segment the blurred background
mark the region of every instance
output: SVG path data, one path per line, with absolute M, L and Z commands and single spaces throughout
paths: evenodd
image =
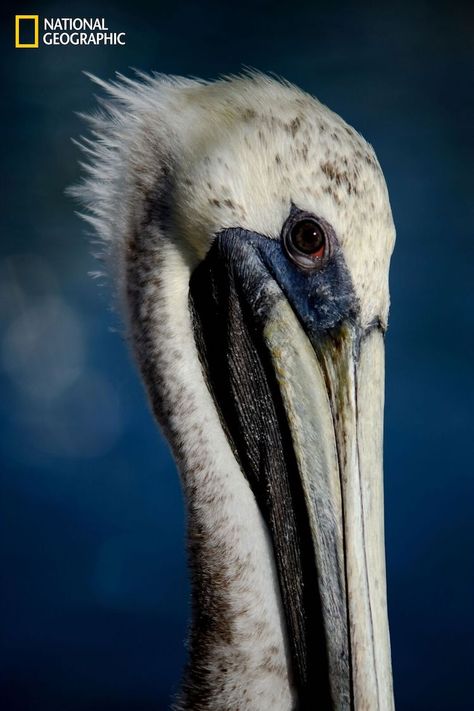
M 78 113 L 93 109 L 97 90 L 82 73 L 82 69 L 110 79 L 116 69 L 130 74 L 130 67 L 211 78 L 249 66 L 280 74 L 318 97 L 352 124 L 374 145 L 387 178 L 398 235 L 391 273 L 392 307 L 387 353 L 385 480 L 388 586 L 396 702 L 399 711 L 472 710 L 473 568 L 473 306 L 474 12 L 471 4 L 426 2 L 390 3 L 256 0 L 227 5 L 222 2 L 25 2 L 1 12 L 2 124 L 0 307 L 1 578 L 1 623 L 0 706 L 6 711 L 165 710 L 179 684 L 189 612 L 182 497 L 172 458 L 151 417 L 107 291 L 87 275 L 96 268 L 82 223 L 64 189 L 79 179 L 78 152 L 69 139 L 85 131 Z M 127 32 L 126 47 L 42 47 L 36 51 L 13 49 L 14 13 L 59 17 L 105 17 L 110 29 Z

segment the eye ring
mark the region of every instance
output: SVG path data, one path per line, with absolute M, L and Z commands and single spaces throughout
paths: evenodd
M 323 220 L 316 218 L 312 215 L 300 215 L 295 219 L 290 218 L 284 225 L 282 234 L 283 244 L 288 255 L 295 264 L 300 267 L 307 270 L 316 270 L 321 268 L 327 261 L 329 254 L 329 232 L 328 227 Z

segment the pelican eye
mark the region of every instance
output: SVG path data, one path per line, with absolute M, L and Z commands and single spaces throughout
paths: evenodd
M 299 266 L 308 269 L 313 269 L 321 267 L 327 250 L 327 236 L 325 228 L 319 221 L 314 218 L 304 218 L 296 221 L 289 225 L 285 225 L 283 232 L 283 242 L 286 250 L 291 259 Z

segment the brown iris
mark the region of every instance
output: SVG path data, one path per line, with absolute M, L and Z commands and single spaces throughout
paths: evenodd
M 321 222 L 313 218 L 304 217 L 304 218 L 296 221 L 284 228 L 283 233 L 284 244 L 289 256 L 299 266 L 306 269 L 316 269 L 322 266 L 326 252 L 327 246 L 327 241 L 326 230 Z
M 290 239 L 294 248 L 306 255 L 320 258 L 324 255 L 325 241 L 325 236 L 321 227 L 314 220 L 303 220 L 294 225 L 290 233 Z

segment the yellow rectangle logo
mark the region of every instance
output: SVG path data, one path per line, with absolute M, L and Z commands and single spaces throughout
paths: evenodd
M 39 44 L 39 15 L 15 15 L 15 48 L 38 48 Z M 34 38 L 33 43 L 22 43 L 20 40 L 20 24 L 24 21 L 34 21 Z

